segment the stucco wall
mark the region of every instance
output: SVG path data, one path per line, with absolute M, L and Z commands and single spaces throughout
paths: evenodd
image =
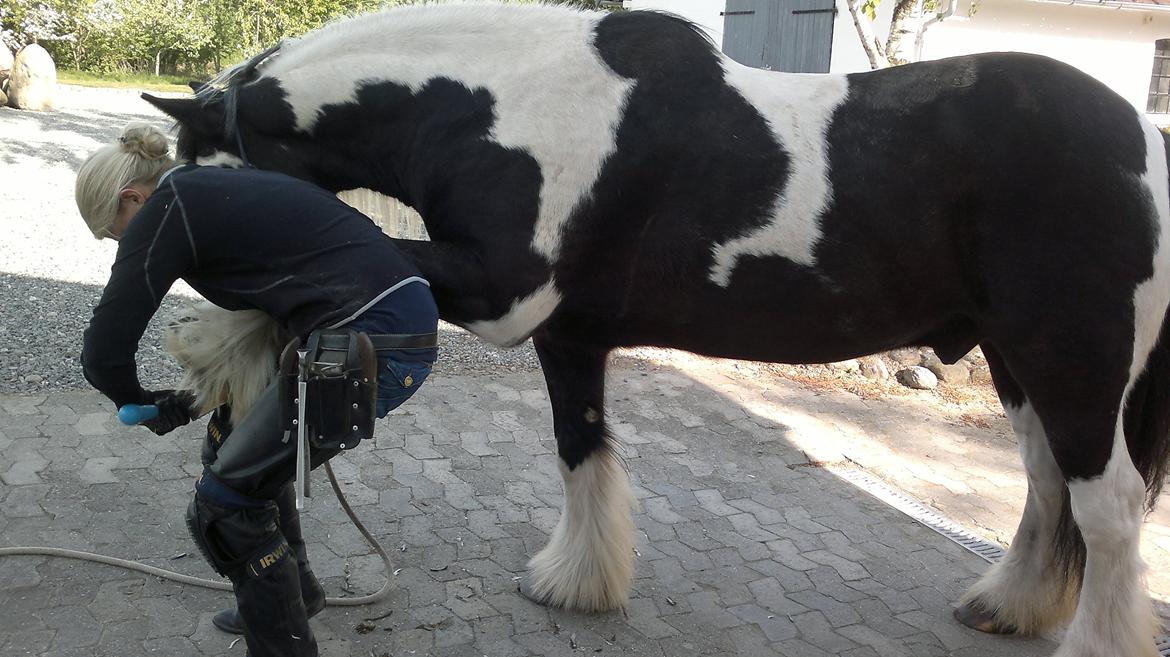
M 977 13 L 968 19 L 969 0 L 961 0 L 957 14 L 929 30 L 924 44 L 923 57 L 932 59 L 967 53 L 1010 50 L 1043 54 L 1073 65 L 1103 81 L 1143 112 L 1146 106 L 1156 40 L 1170 37 L 1170 11 L 1124 10 L 1087 6 L 1042 3 L 1023 0 L 983 0 Z M 1159 122 L 1166 122 L 1170 117 L 1158 117 Z
M 1017 0 L 983 0 L 974 16 L 969 15 L 971 0 L 960 0 L 955 15 L 932 27 L 925 38 L 922 57 L 928 59 L 990 51 L 1018 51 L 1042 54 L 1067 62 L 1100 79 L 1143 112 L 1146 106 L 1155 40 L 1170 37 L 1170 11 L 1145 11 Z M 629 9 L 656 9 L 677 14 L 695 22 L 705 29 L 717 45 L 722 45 L 723 16 L 726 0 L 626 0 Z M 831 66 L 831 73 L 847 73 L 869 70 L 870 66 L 844 0 L 835 0 L 838 11 L 835 19 Z M 874 28 L 881 38 L 886 38 L 893 2 L 882 2 Z M 1160 124 L 1170 123 L 1169 115 L 1150 117 Z

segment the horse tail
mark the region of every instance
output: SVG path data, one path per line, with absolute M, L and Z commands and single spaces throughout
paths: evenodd
M 224 403 L 231 405 L 233 422 L 242 419 L 271 381 L 276 370 L 279 351 L 284 342 L 283 332 L 278 323 L 265 313 L 254 310 L 228 311 L 206 301 L 180 311 L 167 327 L 166 348 L 186 370 L 181 387 L 195 392 L 199 406 L 204 413 Z
M 1170 311 L 1167 311 L 1162 323 L 1158 341 L 1150 354 L 1144 371 L 1135 383 L 1128 397 L 1123 422 L 1130 457 L 1146 484 L 1146 510 L 1152 511 L 1160 494 L 1168 468 L 1170 456 Z
M 1124 418 L 1124 429 L 1131 458 L 1146 483 L 1146 510 L 1152 512 L 1162 488 L 1170 460 L 1170 307 L 1164 313 L 1158 338 L 1148 358 L 1144 371 L 1135 383 L 1127 400 Z M 1170 163 L 1170 134 L 1162 133 L 1168 163 Z M 1162 234 L 1160 240 L 1170 240 L 1170 235 Z

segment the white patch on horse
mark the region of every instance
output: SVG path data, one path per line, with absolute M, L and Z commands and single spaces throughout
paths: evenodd
M 741 256 L 781 256 L 799 264 L 811 267 L 815 265 L 815 248 L 821 237 L 820 218 L 832 200 L 826 139 L 827 131 L 835 110 L 848 96 L 848 82 L 844 76 L 787 74 L 749 68 L 724 58 L 725 80 L 764 116 L 779 143 L 790 157 L 789 178 L 775 202 L 770 222 L 726 242 L 712 246 L 714 260 L 708 275 L 710 280 L 723 287 L 728 287 L 735 266 Z
M 241 168 L 245 167 L 244 161 L 238 156 L 222 151 L 216 151 L 212 156 L 196 157 L 196 163 L 202 166 L 214 166 L 230 168 Z
M 1135 322 L 1135 340 L 1130 372 L 1130 380 L 1125 392 L 1125 400 L 1136 381 L 1145 368 L 1149 355 L 1156 343 L 1162 327 L 1167 306 L 1170 302 L 1170 245 L 1165 237 L 1170 236 L 1170 183 L 1164 138 L 1160 130 L 1139 114 L 1138 118 L 1145 133 L 1147 154 L 1147 169 L 1141 180 L 1149 191 L 1151 204 L 1156 216 L 1151 218 L 1157 223 L 1157 243 L 1153 263 L 1153 275 L 1136 288 L 1134 296 Z
M 480 337 L 492 343 L 504 346 L 512 346 L 526 339 L 543 321 L 549 317 L 563 299 L 552 280 L 524 299 L 515 301 L 509 311 L 496 320 L 484 320 L 469 323 L 466 328 Z
M 1005 411 L 1017 437 L 1028 480 L 1028 495 L 1022 518 L 1006 558 L 994 566 L 964 594 L 961 604 L 973 603 L 985 610 L 994 611 L 997 621 L 1014 626 L 1019 633 L 1027 635 L 1038 634 L 1068 621 L 1075 612 L 1078 588 L 1053 569 L 1054 544 L 1065 485 L 1063 476 L 1050 448 L 1046 434 L 1031 404 L 1025 401 L 1020 407 L 1005 406 Z
M 1102 655 L 1123 655 L 1127 657 L 1157 657 L 1153 639 L 1157 627 L 1148 596 L 1140 550 L 1140 538 L 1145 492 L 1144 482 L 1130 459 L 1119 417 L 1111 456 L 1103 475 L 1089 480 L 1075 480 L 1069 483 L 1073 515 L 1084 537 L 1088 555 L 1079 604 L 1075 616 L 1055 657 L 1096 657 Z
M 609 610 L 625 606 L 634 568 L 632 508 L 635 504 L 627 473 L 612 446 L 594 452 L 572 471 L 568 470 L 563 461 L 559 461 L 565 489 L 565 500 L 562 515 L 547 545 L 530 560 L 532 590 L 538 599 L 548 600 L 552 606 L 588 612 Z
M 615 151 L 615 136 L 633 82 L 617 75 L 606 65 L 594 47 L 594 30 L 604 14 L 583 12 L 559 7 L 511 7 L 484 3 L 406 7 L 328 26 L 299 41 L 292 41 L 260 70 L 262 77 L 277 77 L 286 93 L 300 131 L 311 132 L 324 105 L 356 101 L 357 83 L 387 81 L 405 85 L 417 92 L 429 81 L 442 77 L 474 89 L 484 88 L 494 97 L 496 120 L 490 136 L 503 147 L 525 151 L 539 164 L 543 181 L 532 247 L 552 263 L 558 256 L 563 230 L 575 207 L 588 195 L 607 157 Z

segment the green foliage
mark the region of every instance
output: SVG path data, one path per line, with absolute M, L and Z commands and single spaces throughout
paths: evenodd
M 190 76 L 211 74 L 284 38 L 295 37 L 337 18 L 375 10 L 411 0 L 0 0 L 0 37 L 13 51 L 33 41 L 42 44 L 62 67 L 108 75 L 117 72 L 166 72 Z
M 0 0 L 0 37 L 14 50 L 34 40 L 47 48 L 61 67 L 111 76 L 128 72 L 168 73 L 194 77 L 209 75 L 260 51 L 284 38 L 297 37 L 332 20 L 418 0 Z M 592 9 L 615 9 L 621 5 L 603 0 L 562 0 L 562 4 Z
M 877 12 L 881 0 L 864 0 L 861 6 L 861 10 L 871 21 L 876 20 Z

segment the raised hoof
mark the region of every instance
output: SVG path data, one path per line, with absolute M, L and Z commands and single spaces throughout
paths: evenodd
M 998 621 L 992 613 L 982 608 L 969 603 L 954 609 L 954 616 L 960 623 L 978 631 L 991 634 L 1017 634 L 1016 626 Z
M 534 590 L 532 574 L 530 573 L 523 576 L 518 582 L 518 590 L 521 595 L 530 601 L 536 604 L 547 607 L 555 607 L 547 597 L 542 597 L 537 595 Z

